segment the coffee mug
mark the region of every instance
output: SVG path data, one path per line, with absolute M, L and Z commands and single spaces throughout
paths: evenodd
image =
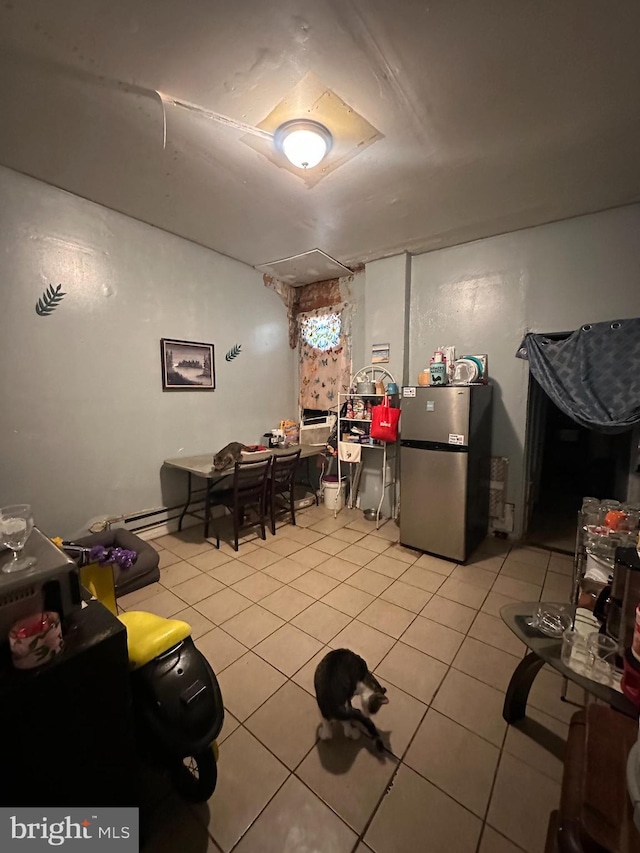
M 393 382 L 391 382 L 387 384 L 386 389 L 387 394 L 397 394 L 399 393 L 399 389 L 397 383 Z

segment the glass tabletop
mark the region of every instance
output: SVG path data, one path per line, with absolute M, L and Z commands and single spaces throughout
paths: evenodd
M 561 659 L 562 638 L 547 637 L 529 623 L 539 602 L 526 602 L 506 605 L 501 608 L 500 615 L 503 621 L 530 650 L 565 677 L 585 690 L 621 712 L 634 717 L 638 717 L 638 709 L 619 691 L 585 677 L 564 665 Z M 571 613 L 575 609 L 566 605 L 567 612 Z

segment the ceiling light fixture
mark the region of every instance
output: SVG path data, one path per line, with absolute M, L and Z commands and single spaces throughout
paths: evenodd
M 332 135 L 326 127 L 318 122 L 306 119 L 298 119 L 285 122 L 278 127 L 274 134 L 275 145 L 294 166 L 303 169 L 309 169 L 318 165 L 329 152 L 332 146 Z

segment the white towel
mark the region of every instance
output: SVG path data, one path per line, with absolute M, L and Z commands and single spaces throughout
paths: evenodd
M 351 463 L 359 463 L 361 460 L 361 451 L 362 447 L 359 443 L 340 441 L 339 444 L 339 457 L 341 461 Z

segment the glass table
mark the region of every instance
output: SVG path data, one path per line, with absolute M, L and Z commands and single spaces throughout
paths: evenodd
M 563 664 L 561 658 L 562 638 L 550 638 L 528 624 L 539 602 L 507 604 L 501 608 L 500 615 L 503 621 L 526 646 L 530 650 L 515 669 L 507 688 L 503 710 L 503 717 L 507 723 L 513 724 L 525 718 L 527 701 L 531 687 L 538 673 L 544 665 L 548 664 L 569 680 L 615 709 L 634 718 L 638 718 L 638 708 L 617 690 L 592 680 L 581 675 Z

